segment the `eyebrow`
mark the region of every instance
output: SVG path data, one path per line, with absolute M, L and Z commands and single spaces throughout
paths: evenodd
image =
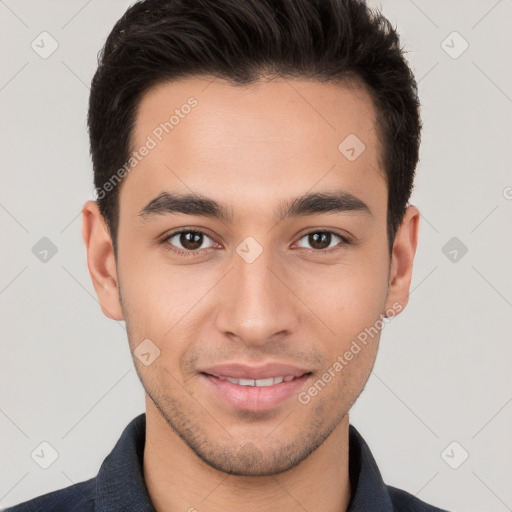
M 281 221 L 287 218 L 319 214 L 329 214 L 351 212 L 360 212 L 372 215 L 370 208 L 362 200 L 347 192 L 340 190 L 326 193 L 309 193 L 281 204 L 275 212 Z M 224 222 L 231 222 L 233 218 L 233 212 L 225 206 L 212 199 L 196 194 L 181 194 L 162 192 L 141 209 L 138 214 L 144 220 L 156 215 L 177 214 L 193 215 L 219 219 Z

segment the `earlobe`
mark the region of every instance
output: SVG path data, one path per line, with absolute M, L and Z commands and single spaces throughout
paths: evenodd
M 404 309 L 408 303 L 409 297 L 410 285 L 412 277 L 413 264 L 418 242 L 419 224 L 420 215 L 418 209 L 414 206 L 408 206 L 402 222 L 396 234 L 392 250 L 389 280 L 388 296 L 386 302 L 386 311 L 391 308 L 395 309 L 397 304 L 401 306 L 400 311 Z
M 114 320 L 124 320 L 119 295 L 116 263 L 110 234 L 98 206 L 95 201 L 87 201 L 82 208 L 82 237 L 86 248 L 88 269 L 103 313 L 108 317 Z

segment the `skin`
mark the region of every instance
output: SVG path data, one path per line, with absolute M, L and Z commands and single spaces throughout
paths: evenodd
M 295 395 L 267 413 L 236 410 L 214 396 L 199 374 L 198 368 L 233 361 L 255 365 L 276 361 L 309 369 L 315 382 L 348 349 L 359 334 L 388 312 L 406 307 L 418 234 L 419 211 L 410 205 L 389 252 L 386 228 L 387 190 L 372 100 L 361 85 L 343 86 L 302 79 L 261 82 L 246 89 L 208 78 L 198 77 L 155 86 L 141 99 L 132 146 L 138 149 L 153 130 L 192 95 L 199 103 L 127 176 L 120 187 L 120 215 L 117 262 L 107 227 L 94 201 L 88 201 L 83 208 L 83 233 L 90 274 L 104 314 L 115 320 L 125 320 L 131 352 L 147 337 L 160 349 L 160 355 L 147 367 L 134 356 L 134 364 L 145 391 L 147 432 L 144 456 L 144 478 L 156 510 L 241 511 L 346 511 L 351 494 L 348 466 L 348 412 L 365 386 L 376 357 L 380 335 L 375 336 L 308 404 L 301 404 Z M 307 193 L 341 189 L 367 204 L 369 211 L 322 213 L 282 219 L 275 213 L 279 205 Z M 223 204 L 234 216 L 228 221 L 183 213 L 140 216 L 139 212 L 162 191 L 199 194 Z M 182 237 L 164 238 L 181 227 L 206 233 L 199 250 L 186 257 L 165 248 L 188 249 Z M 348 134 L 355 134 L 367 147 L 355 161 L 349 161 L 337 148 Z M 250 235 L 264 250 L 254 262 L 248 264 L 235 250 Z M 349 244 L 334 236 L 321 247 L 315 246 L 307 234 L 329 232 L 347 237 Z

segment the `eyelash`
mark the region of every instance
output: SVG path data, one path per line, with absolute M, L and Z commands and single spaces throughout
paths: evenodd
M 192 257 L 196 256 L 204 251 L 207 251 L 213 248 L 199 249 L 194 251 L 190 250 L 189 251 L 180 249 L 175 247 L 170 244 L 169 240 L 178 235 L 185 233 L 201 234 L 213 240 L 208 234 L 202 231 L 193 229 L 181 229 L 171 233 L 165 237 L 162 241 L 165 249 L 179 255 L 179 256 Z M 319 254 L 333 254 L 343 249 L 343 246 L 350 245 L 350 242 L 347 237 L 341 235 L 333 231 L 325 230 L 317 230 L 308 231 L 299 238 L 299 241 L 312 234 L 329 234 L 333 235 L 342 241 L 332 248 L 326 249 L 305 249 L 307 252 Z

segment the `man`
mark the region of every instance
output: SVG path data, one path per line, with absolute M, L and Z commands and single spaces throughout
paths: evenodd
M 146 394 L 146 412 L 130 423 L 96 477 L 34 499 L 9 510 L 110 511 L 209 511 L 440 511 L 405 492 L 384 484 L 368 446 L 349 421 L 349 411 L 363 389 L 374 365 L 382 326 L 406 307 L 418 234 L 419 210 L 408 204 L 418 157 L 421 124 L 416 84 L 401 51 L 397 34 L 383 16 L 356 0 L 148 0 L 131 6 L 108 37 L 92 84 L 88 118 L 97 200 L 84 204 L 82 232 L 91 276 L 104 315 L 125 322 L 136 369 Z

